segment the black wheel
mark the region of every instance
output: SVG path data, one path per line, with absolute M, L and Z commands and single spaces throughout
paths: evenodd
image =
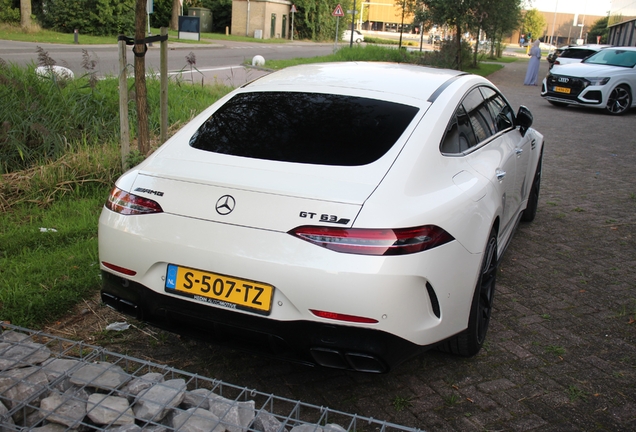
M 478 280 L 475 289 L 472 301 L 468 325 L 467 329 L 461 333 L 442 343 L 438 348 L 442 351 L 468 357 L 476 355 L 480 350 L 485 340 L 490 321 L 495 290 L 496 278 L 498 265 L 497 256 L 497 232 L 493 229 L 490 234 L 486 246 Z
M 629 88 L 623 85 L 619 85 L 611 91 L 606 108 L 607 112 L 613 115 L 619 115 L 623 114 L 628 111 L 631 106 L 632 102 L 632 97 Z
M 538 204 L 540 188 L 541 177 L 542 167 L 542 153 L 539 159 L 529 195 L 526 209 L 522 212 L 521 221 L 526 222 L 532 222 L 536 215 Z
M 567 107 L 569 104 L 561 102 L 554 101 L 550 100 L 548 100 L 549 103 L 555 106 L 560 107 Z

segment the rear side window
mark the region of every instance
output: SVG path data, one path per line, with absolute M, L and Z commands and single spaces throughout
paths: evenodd
M 496 91 L 488 87 L 482 86 L 471 90 L 462 101 L 448 125 L 440 147 L 443 154 L 459 154 L 463 153 L 494 135 L 514 127 L 514 113 L 503 97 Z
M 210 116 L 191 138 L 190 145 L 195 148 L 207 151 L 250 158 L 321 165 L 350 166 L 365 165 L 378 159 L 390 149 L 408 126 L 418 111 L 416 107 L 380 100 L 349 96 L 327 94 L 292 92 L 256 92 L 238 94 Z

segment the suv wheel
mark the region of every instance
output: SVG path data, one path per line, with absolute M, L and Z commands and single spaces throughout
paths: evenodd
M 630 91 L 628 87 L 623 85 L 619 85 L 611 91 L 606 108 L 607 112 L 613 115 L 620 115 L 625 113 L 631 107 L 632 101 L 632 97 Z

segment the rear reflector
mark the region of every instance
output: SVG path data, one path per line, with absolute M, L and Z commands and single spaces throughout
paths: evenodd
M 360 323 L 369 323 L 371 324 L 378 323 L 378 320 L 374 319 L 350 315 L 331 312 L 322 311 L 314 310 L 310 310 L 313 314 L 319 317 L 324 318 L 342 321 Z
M 155 201 L 126 192 L 114 186 L 105 205 L 109 209 L 117 213 L 125 215 L 134 215 L 158 213 L 162 213 L 163 211 L 160 205 Z
M 441 228 L 433 225 L 427 225 L 418 227 L 399 229 L 372 229 L 340 228 L 309 226 L 302 226 L 287 232 L 290 234 L 317 245 L 338 252 L 355 254 L 384 256 L 391 255 L 401 255 L 415 253 L 431 249 L 454 240 L 450 234 Z
M 102 265 L 110 269 L 129 276 L 134 276 L 136 275 L 136 271 L 119 266 L 106 262 L 102 261 Z

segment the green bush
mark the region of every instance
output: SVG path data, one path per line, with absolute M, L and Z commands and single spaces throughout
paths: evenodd
M 19 7 L 17 8 L 13 7 L 13 0 L 0 0 L 0 22 L 9 23 L 20 23 L 20 11 Z
M 134 31 L 135 9 L 135 0 L 47 0 L 45 7 L 38 15 L 39 20 L 44 28 L 67 33 L 73 33 L 74 29 L 78 29 L 80 33 L 100 36 L 107 35 L 127 34 L 132 35 Z

